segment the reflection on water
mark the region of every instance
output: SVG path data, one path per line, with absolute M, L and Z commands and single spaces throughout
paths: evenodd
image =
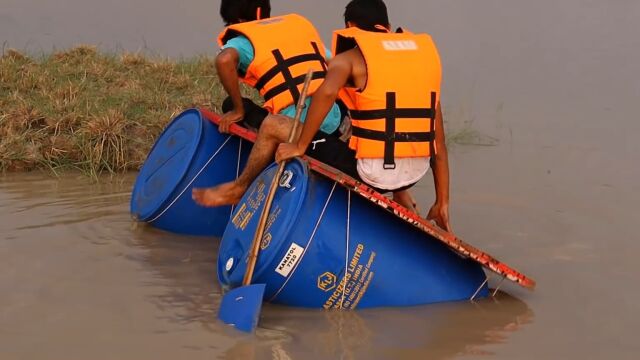
M 172 323 L 185 324 L 196 322 L 209 326 L 217 314 L 216 310 L 221 298 L 221 290 L 217 283 L 216 266 L 216 257 L 219 239 L 196 237 L 180 237 L 142 225 L 134 225 L 133 238 L 136 244 L 145 250 L 145 254 L 132 260 L 142 263 L 154 274 L 153 279 L 147 281 L 144 285 L 156 290 L 148 300 L 162 310 L 165 314 L 164 318 Z
M 469 354 L 491 354 L 485 345 L 502 343 L 507 340 L 511 333 L 520 329 L 520 327 L 533 321 L 533 312 L 525 303 L 501 292 L 496 298 L 475 303 L 446 304 L 402 309 L 380 309 L 355 312 L 321 312 L 268 306 L 261 320 L 261 327 L 256 336 L 260 342 L 250 341 L 240 342 L 226 353 L 226 359 L 237 359 L 239 354 L 252 354 L 246 359 L 300 359 L 310 352 L 320 359 L 446 359 Z
M 259 328 L 255 336 L 244 335 L 216 320 L 221 293 L 216 277 L 217 239 L 177 236 L 131 222 L 127 210 L 132 177 L 92 184 L 85 178 L 68 175 L 59 180 L 36 174 L 8 175 L 0 180 L 1 225 L 4 238 L 1 244 L 0 289 L 4 295 L 0 300 L 0 327 L 4 345 L 0 350 L 0 357 L 39 358 L 46 355 L 62 356 L 61 349 L 73 343 L 85 344 L 74 348 L 75 354 L 93 358 L 122 358 L 135 354 L 141 358 L 167 359 L 178 356 L 211 358 L 215 354 L 224 359 L 379 359 L 449 358 L 464 354 L 490 353 L 485 345 L 502 343 L 511 333 L 533 320 L 533 311 L 523 302 L 502 292 L 496 298 L 473 303 L 442 304 L 402 309 L 376 309 L 357 312 L 329 312 L 269 305 L 264 307 Z

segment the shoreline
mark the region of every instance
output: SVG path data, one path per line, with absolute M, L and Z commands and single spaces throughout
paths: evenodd
M 94 46 L 79 46 L 68 50 L 32 58 L 14 50 L 6 50 L 0 60 L 0 171 L 18 172 L 41 169 L 54 171 L 74 169 L 95 177 L 103 173 L 120 173 L 137 170 L 141 166 L 156 138 L 170 120 L 185 109 L 193 107 L 208 107 L 216 111 L 225 93 L 217 77 L 212 57 L 201 56 L 182 60 L 154 59 L 135 53 L 108 54 L 98 52 Z
M 151 147 L 163 129 L 176 115 L 189 108 L 205 107 L 217 112 L 226 94 L 217 76 L 213 58 L 204 55 L 183 59 L 154 58 L 138 53 L 101 53 L 95 46 L 81 45 L 73 48 L 35 57 L 30 57 L 14 49 L 6 49 L 0 58 L 0 172 L 19 172 L 37 170 L 47 170 L 57 175 L 58 171 L 77 170 L 94 178 L 104 173 L 116 174 L 139 170 Z M 469 139 L 478 138 L 478 134 L 471 128 L 463 128 L 453 134 L 447 130 L 448 143 L 469 144 Z M 256 91 L 243 86 L 243 96 L 258 99 Z

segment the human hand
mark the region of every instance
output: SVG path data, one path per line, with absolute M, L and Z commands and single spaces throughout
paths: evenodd
M 434 221 L 438 226 L 448 232 L 452 232 L 449 222 L 449 217 L 448 204 L 445 204 L 436 202 L 431 208 L 428 213 L 426 219 Z
M 297 144 L 289 143 L 280 143 L 276 151 L 275 158 L 276 162 L 285 161 L 295 157 L 301 156 L 304 154 L 304 150 L 300 150 Z
M 222 133 L 228 133 L 230 128 L 231 124 L 241 121 L 244 117 L 244 110 L 240 111 L 234 109 L 222 115 L 219 122 L 219 131 Z

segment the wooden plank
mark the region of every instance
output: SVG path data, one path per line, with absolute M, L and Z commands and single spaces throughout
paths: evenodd
M 453 234 L 441 229 L 429 221 L 410 211 L 401 205 L 377 192 L 358 180 L 354 179 L 334 168 L 307 156 L 302 157 L 309 165 L 310 169 L 338 183 L 406 222 L 445 244 L 461 256 L 472 259 L 494 273 L 528 289 L 534 289 L 536 285 L 535 281 L 485 252 L 465 242 Z M 230 129 L 231 133 L 254 143 L 256 139 L 256 133 L 233 123 Z M 203 116 L 217 125 L 221 116 L 206 109 L 202 108 L 200 110 Z

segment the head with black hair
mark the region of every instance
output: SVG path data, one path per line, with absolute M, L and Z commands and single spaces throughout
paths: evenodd
M 238 23 L 257 20 L 260 18 L 266 18 L 270 17 L 271 6 L 270 5 L 270 0 L 221 0 L 220 11 L 220 15 L 227 26 Z
M 390 27 L 386 5 L 382 0 L 351 0 L 346 7 L 344 15 L 345 24 L 347 27 L 354 26 L 367 31 L 383 32 L 387 31 Z

